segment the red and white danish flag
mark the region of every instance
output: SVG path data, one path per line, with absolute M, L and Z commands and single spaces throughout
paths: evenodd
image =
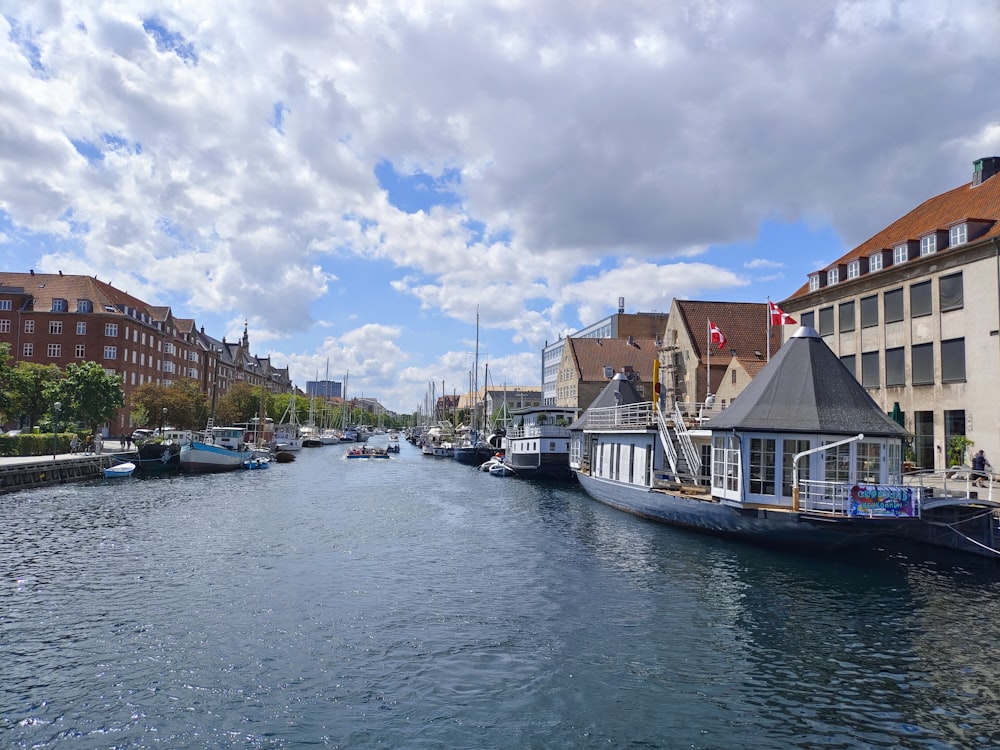
M 717 345 L 720 349 L 726 345 L 726 338 L 716 324 L 710 320 L 708 322 L 709 326 L 710 338 L 710 343 Z
M 772 301 L 768 300 L 770 315 L 770 321 L 772 326 L 787 325 L 793 325 L 797 323 L 791 316 L 786 313 Z

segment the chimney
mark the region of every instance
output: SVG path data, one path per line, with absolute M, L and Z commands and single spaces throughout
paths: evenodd
M 618 314 L 623 314 L 625 309 L 625 301 L 623 296 L 620 296 L 618 302 Z
M 979 159 L 974 162 L 974 171 L 972 185 L 974 187 L 979 185 L 1000 171 L 1000 157 L 986 157 Z

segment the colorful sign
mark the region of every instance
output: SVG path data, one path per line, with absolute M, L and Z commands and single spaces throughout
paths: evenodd
M 853 485 L 850 492 L 849 515 L 853 517 L 914 517 L 918 515 L 916 504 L 914 500 L 912 488 L 901 486 L 867 484 Z

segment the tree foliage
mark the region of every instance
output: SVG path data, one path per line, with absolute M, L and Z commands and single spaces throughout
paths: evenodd
M 67 365 L 63 378 L 57 382 L 51 392 L 52 400 L 61 402 L 60 422 L 72 421 L 80 423 L 96 433 L 101 425 L 110 419 L 118 408 L 124 407 L 124 394 L 120 375 L 108 372 L 96 362 L 85 362 L 81 364 L 71 363 Z
M 38 363 L 21 361 L 9 373 L 8 404 L 8 414 L 21 423 L 22 427 L 29 430 L 37 424 L 42 416 L 48 413 L 55 399 L 52 394 L 59 380 L 62 376 L 62 371 L 55 364 L 43 365 Z
M 269 394 L 260 387 L 254 388 L 243 382 L 235 382 L 217 402 L 216 406 L 215 423 L 229 425 L 247 423 L 260 415 L 262 408 L 262 397 L 266 408 Z
M 132 395 L 131 411 L 133 420 L 136 424 L 154 429 L 163 426 L 170 426 L 178 429 L 189 430 L 203 426 L 207 420 L 205 409 L 205 397 L 195 380 L 184 379 L 165 386 L 150 382 L 137 387 Z

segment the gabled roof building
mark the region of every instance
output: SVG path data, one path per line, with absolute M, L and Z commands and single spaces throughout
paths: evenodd
M 1000 248 L 1000 156 L 975 160 L 971 182 L 930 198 L 824 268 L 809 274 L 807 282 L 780 304 L 785 311 L 796 316 L 802 325 L 813 327 L 885 412 L 897 411 L 913 436 L 910 459 L 922 468 L 944 468 L 949 464 L 948 447 L 964 438 L 995 456 L 1000 448 L 1000 399 Z
M 660 378 L 664 408 L 669 411 L 680 405 L 681 410 L 689 412 L 700 411 L 698 405 L 712 400 L 718 409 L 727 406 L 749 380 L 744 378 L 737 387 L 731 382 L 724 389 L 724 376 L 728 374 L 732 381 L 731 361 L 735 358 L 743 363 L 742 369 L 748 373 L 759 369 L 780 346 L 781 328 L 768 326 L 769 313 L 767 303 L 723 302 L 674 299 L 663 339 L 660 357 Z M 723 346 L 710 342 L 709 322 L 713 323 L 725 338 Z M 759 367 L 750 362 L 761 362 Z
M 131 395 L 138 386 L 151 382 L 168 386 L 182 379 L 196 380 L 207 395 L 221 396 L 230 383 L 241 379 L 253 385 L 264 384 L 272 391 L 290 391 L 291 385 L 287 369 L 273 368 L 269 360 L 250 356 L 246 328 L 241 342 L 232 344 L 217 340 L 196 329 L 194 320 L 175 318 L 169 307 L 153 306 L 92 276 L 29 273 L 0 272 L 0 342 L 9 343 L 12 363 L 25 361 L 56 365 L 64 369 L 67 364 L 92 361 L 121 376 L 126 404 L 104 428 L 108 434 L 118 435 L 131 430 Z
M 555 406 L 576 408 L 580 413 L 587 408 L 616 374 L 623 374 L 646 400 L 652 400 L 653 364 L 657 356 L 658 342 L 657 338 L 637 339 L 630 337 L 626 339 L 574 338 L 566 338 L 557 379 Z

